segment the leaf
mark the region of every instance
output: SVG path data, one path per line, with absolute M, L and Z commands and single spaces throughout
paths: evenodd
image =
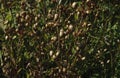
M 2 63 L 2 52 L 0 50 L 0 63 Z M 1 47 L 1 46 L 0 45 L 0 47 Z
M 79 16 L 78 18 L 78 14 L 75 14 L 74 16 L 75 20 L 78 20 Z
M 16 39 L 16 35 L 14 36 L 13 37 L 12 39 Z
M 92 47 L 89 51 L 89 54 L 91 54 L 94 50 Z
M 11 21 L 12 20 L 12 16 L 10 11 L 9 11 L 6 17 L 6 20 Z
M 27 74 L 27 78 L 30 78 L 30 74 L 28 72 Z
M 4 31 L 0 26 L 0 37 L 4 35 Z

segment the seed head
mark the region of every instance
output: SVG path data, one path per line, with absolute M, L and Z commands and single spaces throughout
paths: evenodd
M 53 51 L 51 50 L 49 54 L 50 54 L 51 57 L 53 55 Z
M 73 25 L 70 24 L 68 28 L 70 30 L 74 29 L 73 28 Z
M 58 38 L 55 36 L 50 39 L 53 41 L 54 41 Z
M 75 8 L 77 3 L 75 2 L 72 3 L 72 8 Z
M 82 57 L 81 60 L 85 60 L 86 58 L 87 57 Z
M 58 17 L 58 14 L 55 14 L 54 17 L 54 21 L 56 21 Z
M 62 30 L 64 29 L 61 29 L 59 35 L 60 37 L 63 36 L 64 31 Z

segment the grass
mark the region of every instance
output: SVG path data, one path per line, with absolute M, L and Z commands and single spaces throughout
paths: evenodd
M 37 1 L 23 0 L 18 1 L 13 1 L 7 1 L 9 2 L 1 1 L 0 7 L 1 6 L 0 10 L 1 16 L 0 16 L 3 21 L 1 26 L 6 27 L 0 30 L 0 43 L 1 51 L 0 49 L 1 57 L 1 64 L 0 68 L 2 73 L 0 75 L 9 78 L 45 78 L 49 77 L 52 78 L 56 77 L 65 78 L 63 77 L 72 78 L 76 77 L 89 78 L 108 78 L 119 77 L 119 53 L 120 47 L 119 43 L 120 35 L 119 11 L 120 7 L 117 0 L 113 1 L 113 2 L 105 0 L 106 1 L 96 1 L 92 0 L 80 1 L 71 1 L 73 0 L 63 2 L 62 0 L 61 4 L 55 0 L 47 0 L 45 1 L 41 0 Z

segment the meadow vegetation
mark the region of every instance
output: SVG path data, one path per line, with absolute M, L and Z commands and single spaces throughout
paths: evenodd
M 0 78 L 119 78 L 120 76 L 120 0 L 0 0 Z

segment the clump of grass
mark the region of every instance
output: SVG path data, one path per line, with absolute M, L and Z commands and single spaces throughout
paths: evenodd
M 0 31 L 0 63 L 1 63 L 0 67 L 2 72 L 0 75 L 3 75 L 9 78 L 35 78 L 58 77 L 62 78 L 67 77 L 83 77 L 81 78 L 88 77 L 119 77 L 119 49 L 120 51 L 119 38 L 120 34 L 119 33 L 120 30 L 119 25 L 119 16 L 120 16 L 118 12 L 120 8 L 118 4 L 120 2 L 116 0 L 112 2 L 110 1 L 98 1 L 90 0 L 80 1 L 76 0 L 76 1 L 69 0 L 65 1 L 61 0 L 57 1 L 58 0 L 35 0 L 31 1 L 23 0 L 18 1 L 1 1 L 0 7 L 0 13 L 3 21 L 2 24 L 5 29 L 1 28 Z

